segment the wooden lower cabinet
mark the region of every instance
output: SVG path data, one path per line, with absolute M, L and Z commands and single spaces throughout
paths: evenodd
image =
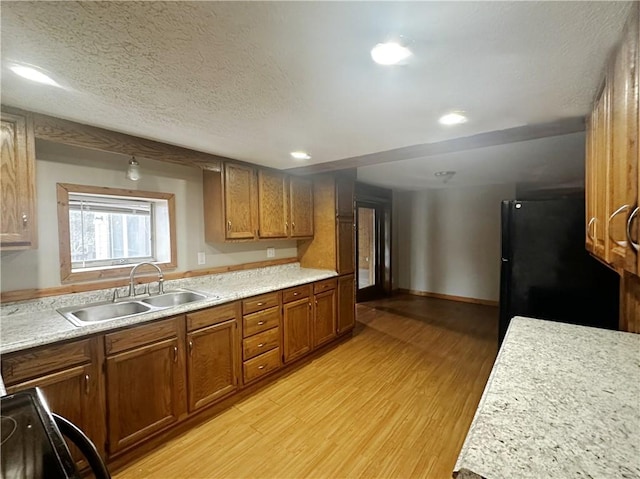
M 39 387 L 51 410 L 71 421 L 83 430 L 94 443 L 99 453 L 104 457 L 104 449 L 106 432 L 104 422 L 105 412 L 103 386 L 100 366 L 102 362 L 100 337 L 66 344 L 53 346 L 33 352 L 28 352 L 6 355 L 2 358 L 2 374 L 9 394 L 30 388 Z M 71 445 L 70 450 L 80 469 L 85 466 L 77 449 Z
M 106 357 L 106 377 L 108 424 L 108 449 L 111 454 L 118 452 L 175 423 L 186 413 L 184 347 L 184 318 L 180 317 L 105 335 L 105 342 L 107 351 L 116 349 L 115 353 Z M 119 352 L 119 347 L 128 348 Z
M 337 333 L 341 334 L 346 332 L 352 330 L 355 324 L 355 282 L 354 275 L 346 275 L 338 278 L 337 300 L 338 304 Z
M 312 305 L 308 297 L 306 297 L 283 305 L 283 358 L 285 363 L 292 361 L 308 353 L 312 348 Z
M 629 332 L 640 333 L 640 277 L 628 272 L 624 272 L 621 280 L 620 325 L 620 330 Z
M 336 325 L 336 289 L 332 289 L 314 295 L 314 299 L 313 346 L 317 347 L 326 343 L 336 337 L 337 332 Z
M 236 391 L 238 382 L 237 373 L 237 323 L 235 319 L 198 330 L 187 334 L 188 355 L 187 359 L 189 412 L 194 411 Z

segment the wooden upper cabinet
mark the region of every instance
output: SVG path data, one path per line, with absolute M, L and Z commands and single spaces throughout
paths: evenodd
M 632 98 L 629 102 L 629 142 L 627 167 L 629 171 L 627 185 L 627 198 L 626 203 L 634 207 L 629 214 L 631 219 L 627 219 L 627 239 L 631 240 L 625 258 L 624 269 L 630 273 L 640 275 L 640 159 L 640 140 L 639 136 L 640 124 L 640 3 L 636 3 L 635 8 L 630 21 L 626 38 L 629 43 L 629 55 L 633 63 L 629 71 L 631 77 L 630 86 L 633 90 Z M 636 331 L 640 331 L 640 321 L 636 315 Z M 640 294 L 635 298 L 640 305 Z
M 314 224 L 313 217 L 314 213 L 313 194 L 313 185 L 311 180 L 298 177 L 290 176 L 290 219 L 291 237 L 310 237 L 314 235 Z
M 35 146 L 32 119 L 30 115 L 13 114 L 3 110 L 1 114 L 1 146 L 0 191 L 2 206 L 0 233 L 0 248 L 4 250 L 27 249 L 33 249 L 37 247 L 37 230 L 35 200 L 36 196 L 35 183 Z
M 354 218 L 337 218 L 336 236 L 337 254 L 337 272 L 341 275 L 354 273 L 355 265 L 355 233 Z
M 262 169 L 258 171 L 258 206 L 259 234 L 260 238 L 283 238 L 289 236 L 287 176 L 283 173 L 271 170 L 264 170 Z
M 226 163 L 221 167 L 221 171 L 214 171 L 204 170 L 203 175 L 203 190 L 205 238 L 206 242 L 219 242 L 255 239 L 257 227 L 255 216 L 257 208 L 255 171 L 252 167 L 231 163 Z
M 226 238 L 231 239 L 251 239 L 255 237 L 255 231 L 253 219 L 254 203 L 254 178 L 255 172 L 253 168 L 242 165 L 227 163 L 225 166 L 225 200 Z
M 352 179 L 344 178 L 336 178 L 336 217 L 354 217 L 354 190 L 355 184 Z

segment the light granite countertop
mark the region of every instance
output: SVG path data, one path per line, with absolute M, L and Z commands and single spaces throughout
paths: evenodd
M 336 271 L 301 268 L 297 262 L 285 265 L 169 281 L 165 281 L 165 290 L 185 288 L 204 292 L 214 296 L 205 300 L 171 308 L 80 327 L 73 325 L 55 310 L 61 308 L 108 300 L 112 299 L 113 289 L 41 298 L 43 299 L 0 304 L 0 355 L 61 341 L 90 335 L 150 321 L 286 288 L 337 276 Z
M 516 317 L 512 321 L 495 363 L 454 470 L 457 479 L 551 478 L 640 478 L 640 335 L 522 317 Z

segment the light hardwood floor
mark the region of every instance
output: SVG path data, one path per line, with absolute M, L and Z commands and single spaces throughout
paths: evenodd
M 407 295 L 399 295 L 388 299 L 359 304 L 357 308 L 357 326 L 353 338 L 185 434 L 168 442 L 115 475 L 115 479 L 163 478 L 449 478 L 497 353 L 497 308 Z

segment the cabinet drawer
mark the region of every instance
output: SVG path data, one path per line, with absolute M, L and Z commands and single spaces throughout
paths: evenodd
M 142 325 L 113 333 L 105 335 L 105 350 L 107 355 L 113 354 L 164 339 L 177 336 L 177 318 L 170 319 L 148 324 Z
M 243 359 L 247 360 L 280 346 L 280 328 L 276 327 L 243 340 Z
M 238 309 L 239 303 L 235 302 L 192 313 L 187 314 L 187 330 L 191 331 L 216 324 L 238 317 L 239 311 Z
M 278 306 L 267 310 L 247 315 L 243 317 L 243 337 L 248 337 L 260 332 L 279 326 L 280 322 L 280 308 Z
M 8 386 L 24 380 L 50 373 L 79 364 L 88 363 L 92 361 L 91 340 L 87 339 L 70 343 L 53 346 L 30 352 L 23 352 L 7 355 L 3 355 L 1 368 L 3 380 Z
M 253 297 L 242 301 L 242 309 L 244 315 L 270 308 L 279 305 L 279 292 L 275 292 Z
M 256 379 L 280 367 L 280 349 L 276 348 L 266 353 L 260 355 L 250 360 L 244 362 L 243 366 L 244 374 L 244 382 L 247 383 Z
M 333 278 L 329 279 L 317 282 L 314 285 L 314 294 L 320 293 L 331 289 L 335 289 L 337 286 L 337 278 Z
M 308 285 L 302 285 L 287 289 L 282 291 L 283 297 L 283 303 L 287 303 L 298 300 L 304 298 L 309 297 L 311 293 L 311 286 L 307 284 Z

